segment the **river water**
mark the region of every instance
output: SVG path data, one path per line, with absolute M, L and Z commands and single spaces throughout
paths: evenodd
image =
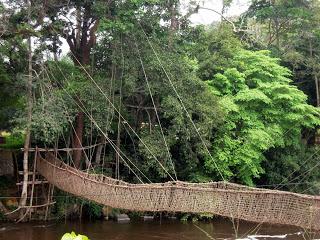
M 259 225 L 251 223 L 243 222 L 239 224 L 234 224 L 229 220 L 218 219 L 208 223 L 199 222 L 193 223 L 189 222 L 185 223 L 175 220 L 158 221 L 156 220 L 144 222 L 142 221 L 136 221 L 128 223 L 119 223 L 111 221 L 79 222 L 80 221 L 58 223 L 54 222 L 40 222 L 16 224 L 0 223 L 0 240 L 60 240 L 63 233 L 73 231 L 87 235 L 92 240 L 181 240 L 199 240 L 222 239 L 237 239 L 256 240 L 265 239 L 269 240 L 274 239 L 320 239 L 320 234 L 313 233 L 299 228 L 285 226 Z

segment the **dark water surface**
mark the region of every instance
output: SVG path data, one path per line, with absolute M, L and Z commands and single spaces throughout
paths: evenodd
M 172 240 L 176 239 L 187 240 L 233 239 L 237 239 L 256 240 L 265 239 L 269 240 L 274 239 L 320 239 L 320 235 L 294 227 L 282 226 L 260 225 L 243 222 L 239 224 L 237 236 L 235 235 L 237 224 L 233 225 L 230 220 L 223 220 L 219 219 L 209 223 L 198 222 L 196 223 L 184 223 L 174 220 L 170 221 L 168 220 L 160 222 L 156 220 L 147 222 L 137 221 L 129 223 L 118 223 L 110 221 L 82 222 L 77 221 L 64 223 L 49 222 L 40 222 L 20 224 L 0 224 L 0 240 L 59 240 L 64 233 L 73 231 L 87 235 L 92 240 Z

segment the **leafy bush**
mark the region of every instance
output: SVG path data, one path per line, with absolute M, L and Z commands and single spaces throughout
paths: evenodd
M 79 234 L 77 236 L 75 232 L 70 232 L 72 233 L 66 233 L 62 236 L 61 240 L 89 240 L 89 238 L 87 236 Z

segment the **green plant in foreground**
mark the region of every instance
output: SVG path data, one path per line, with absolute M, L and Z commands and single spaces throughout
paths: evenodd
M 78 234 L 77 236 L 75 232 L 70 232 L 72 233 L 66 233 L 62 236 L 61 240 L 90 240 L 87 236 Z

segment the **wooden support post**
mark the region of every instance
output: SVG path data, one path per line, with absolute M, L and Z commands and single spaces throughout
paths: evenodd
M 54 150 L 55 155 L 54 153 L 55 158 L 59 157 L 58 156 L 58 151 L 56 147 Z
M 32 182 L 31 194 L 30 198 L 30 202 L 29 206 L 31 209 L 33 202 L 33 198 L 34 190 L 35 182 L 36 172 L 37 156 L 38 152 L 37 150 L 37 146 L 36 149 L 34 157 L 33 169 Z M 32 213 L 29 209 L 29 220 L 31 220 L 32 214 Z
M 29 36 L 27 41 L 28 49 L 28 69 L 27 92 L 27 125 L 25 131 L 24 151 L 23 160 L 23 172 L 24 170 L 23 182 L 20 201 L 19 202 L 19 207 L 23 207 L 26 206 L 28 193 L 27 194 L 28 188 L 28 184 L 27 186 L 28 178 L 28 161 L 29 155 L 28 148 L 29 150 L 31 131 L 32 113 L 33 103 L 32 88 L 32 84 L 33 80 L 32 75 L 33 71 L 32 66 L 32 41 L 31 36 Z M 29 0 L 25 0 L 25 5 L 27 8 L 27 18 L 29 25 L 31 22 L 31 1 Z M 26 215 L 26 214 L 23 210 L 20 215 L 20 219 L 23 220 Z
M 48 219 L 49 212 L 50 208 L 50 204 L 48 203 L 52 202 L 52 198 L 54 190 L 54 185 L 50 184 L 49 185 L 47 199 L 47 204 L 45 212 L 45 221 L 49 220 Z M 54 150 L 55 156 L 56 159 L 58 156 L 58 151 L 56 147 Z M 67 151 L 67 155 L 68 157 L 68 153 Z
M 50 197 L 51 189 L 52 187 L 53 189 L 53 185 L 51 184 L 50 183 L 48 190 L 47 200 L 47 204 L 49 204 L 51 200 L 51 195 Z M 49 205 L 46 206 L 45 217 L 45 221 L 47 221 L 49 208 Z
M 48 200 L 46 210 L 45 216 L 45 220 L 49 219 L 48 218 L 50 208 L 51 204 L 50 204 L 52 201 L 53 200 L 54 186 L 55 185 L 51 184 L 49 185 L 48 196 Z

